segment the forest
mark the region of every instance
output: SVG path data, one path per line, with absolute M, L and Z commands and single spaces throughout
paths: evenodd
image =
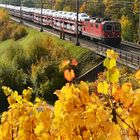
M 122 26 L 122 34 L 123 40 L 126 40 L 132 42 L 138 43 L 140 42 L 139 35 L 139 6 L 139 0 L 79 0 L 79 11 L 88 13 L 91 17 L 107 17 L 105 16 L 112 18 L 112 20 L 120 21 Z M 73 11 L 75 12 L 76 10 L 76 0 L 42 0 L 43 4 L 43 7 L 46 8 L 58 10 Z M 11 4 L 16 5 L 20 5 L 20 1 L 21 2 L 23 6 L 34 7 L 38 7 L 38 9 L 41 5 L 41 0 L 0 0 L 0 3 Z

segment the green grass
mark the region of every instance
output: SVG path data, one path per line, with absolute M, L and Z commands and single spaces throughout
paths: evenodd
M 75 44 L 69 41 L 67 41 L 61 40 L 56 37 L 53 37 L 55 43 L 58 44 L 62 44 L 68 51 L 69 49 L 69 51 L 72 55 L 74 58 L 78 59 L 84 54 L 89 51 L 88 49 L 84 48 L 83 48 L 80 46 L 75 46 Z

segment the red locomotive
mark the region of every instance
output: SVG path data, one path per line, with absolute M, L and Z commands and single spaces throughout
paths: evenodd
M 96 19 L 88 21 L 84 21 L 82 28 L 82 35 L 90 37 L 90 38 L 95 40 L 99 40 L 105 43 L 110 44 L 116 45 L 120 44 L 121 40 L 121 27 L 120 23 L 113 21 L 109 20 L 111 19 L 105 19 L 107 18 L 102 19 L 96 18 Z

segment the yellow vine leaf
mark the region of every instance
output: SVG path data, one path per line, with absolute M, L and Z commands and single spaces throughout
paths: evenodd
M 36 127 L 34 131 L 35 131 L 35 133 L 37 136 L 41 134 L 44 130 L 45 129 L 43 123 L 39 123 Z
M 135 77 L 138 81 L 139 80 L 139 82 L 138 82 L 140 85 L 140 74 L 140 70 L 138 70 L 135 75 Z
M 15 103 L 17 100 L 17 102 L 21 100 L 22 98 L 23 97 L 19 96 L 17 91 L 13 91 L 15 92 L 12 92 L 11 96 L 8 97 L 8 103 L 11 105 Z
M 121 107 L 118 107 L 116 110 L 117 113 L 120 114 L 124 111 L 123 110 Z
M 110 130 L 109 130 L 111 135 L 108 135 L 108 138 L 106 139 L 111 140 L 115 140 L 113 139 L 118 140 L 122 140 L 122 137 L 120 131 L 120 127 L 118 125 L 114 124 L 115 125 L 110 126 Z
M 106 53 L 107 53 L 107 56 L 108 58 L 117 60 L 118 56 L 118 54 L 113 51 L 115 50 L 112 50 L 108 49 Z
M 54 140 L 54 138 L 50 138 L 52 137 L 50 135 L 46 133 L 42 133 L 41 138 L 40 136 L 38 140 Z
M 38 97 L 36 97 L 35 100 L 36 103 L 40 103 L 42 100 Z
M 126 84 L 125 82 L 122 86 L 122 91 L 125 93 L 130 93 L 131 90 L 132 92 L 132 84 L 128 82 Z
M 80 84 L 80 89 L 84 94 L 88 94 L 89 92 L 89 88 L 87 84 L 85 82 L 81 81 Z
M 118 85 L 115 83 L 113 83 L 112 86 L 112 94 L 113 94 L 117 91 Z
M 60 101 L 56 101 L 55 103 L 54 112 L 55 117 L 60 117 L 62 109 L 62 103 Z
M 71 98 L 73 90 L 72 85 L 70 85 L 69 83 L 67 84 L 61 89 L 61 93 L 59 94 L 63 94 L 64 98 L 67 100 Z
M 8 87 L 4 86 L 2 86 L 2 90 L 3 89 L 6 96 L 8 96 L 14 92 Z
M 112 71 L 107 71 L 106 73 L 107 79 L 109 82 L 116 83 L 119 81 L 120 73 L 118 69 L 117 68 L 113 68 L 113 69 L 110 70 Z
M 98 83 L 98 85 L 97 89 L 99 93 L 108 94 L 109 85 L 108 84 L 105 80 L 104 82 L 102 82 Z
M 62 70 L 67 66 L 69 65 L 70 61 L 68 60 L 63 60 L 61 64 L 59 65 L 59 69 Z
M 28 101 L 30 100 L 32 92 L 32 88 L 28 87 L 28 89 L 24 89 L 22 93 L 23 94 L 23 98 Z
M 108 69 L 110 70 L 114 67 L 116 66 L 116 61 L 117 60 L 113 59 L 106 58 L 104 61 L 103 65 Z

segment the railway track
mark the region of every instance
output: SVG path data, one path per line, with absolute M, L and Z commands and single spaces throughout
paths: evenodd
M 126 41 L 122 41 L 121 44 L 122 45 L 128 46 L 135 49 L 140 49 L 140 45 L 138 45 L 138 44 Z
M 140 45 L 130 42 L 126 41 L 122 41 L 120 47 L 122 47 L 120 48 L 129 52 L 136 53 L 134 54 L 140 55 Z
M 86 38 L 80 37 L 79 40 L 83 48 L 84 47 L 85 47 L 98 54 L 104 56 L 106 56 L 106 50 L 108 49 L 112 49 L 116 51 L 119 55 L 120 56 L 118 60 L 118 62 L 122 64 L 130 67 L 134 69 L 139 69 L 140 67 L 140 50 L 137 45 L 137 47 L 131 45 L 127 45 L 125 42 L 121 43 L 120 47 L 116 48 L 113 47 L 105 44 L 103 44 L 99 42 L 95 42 Z M 45 32 L 47 32 L 55 36 L 59 37 L 60 35 L 60 31 L 54 29 L 50 27 L 43 27 Z M 40 25 L 33 22 L 22 19 L 25 25 L 32 27 L 32 28 L 40 30 Z M 65 40 L 68 40 L 73 42 L 74 44 L 76 41 L 75 35 L 65 34 Z M 11 19 L 17 21 L 15 22 L 19 22 L 19 19 L 16 17 L 11 17 Z

